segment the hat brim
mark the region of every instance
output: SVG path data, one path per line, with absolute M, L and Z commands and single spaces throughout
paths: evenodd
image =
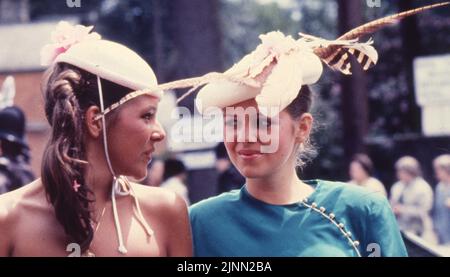
M 56 58 L 55 63 L 59 63 L 64 62 L 79 67 L 104 79 L 136 91 L 150 89 L 157 87 L 157 80 L 151 67 L 136 53 L 130 49 L 120 44 L 111 41 L 103 40 L 97 41 L 89 41 L 80 43 L 73 46 L 66 52 L 60 55 Z M 148 93 L 158 98 L 162 98 L 162 91 L 159 90 Z
M 231 106 L 245 101 L 250 99 L 254 99 L 260 92 L 262 88 L 257 88 L 248 86 L 244 84 L 240 84 L 230 81 L 224 80 L 210 83 L 201 89 L 197 95 L 195 102 L 198 111 L 202 114 L 207 113 L 209 109 L 213 108 L 217 108 L 222 109 L 228 106 Z

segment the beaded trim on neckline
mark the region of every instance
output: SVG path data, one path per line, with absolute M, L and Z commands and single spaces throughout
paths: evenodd
M 317 203 L 314 202 L 310 204 L 309 205 L 307 197 L 300 203 L 304 206 L 318 213 L 323 217 L 328 220 L 335 226 L 337 227 L 342 234 L 348 241 L 353 248 L 356 253 L 358 257 L 361 257 L 360 251 L 359 251 L 358 247 L 361 243 L 357 240 L 353 239 L 352 233 L 351 232 L 346 230 L 344 223 L 340 223 L 336 218 L 334 213 L 332 213 L 332 212 L 328 214 L 327 215 L 326 210 L 322 205 L 319 209 Z
M 335 214 L 331 212 L 326 214 L 326 208 L 322 206 L 318 208 L 318 204 L 314 200 L 317 194 L 321 191 L 322 183 L 318 180 L 312 180 L 310 181 L 305 181 L 305 183 L 309 185 L 314 187 L 315 189 L 308 198 L 305 198 L 301 201 L 296 203 L 281 205 L 275 205 L 267 203 L 256 198 L 251 195 L 247 190 L 245 184 L 241 190 L 241 193 L 243 193 L 247 199 L 260 204 L 275 207 L 285 208 L 292 207 L 303 207 L 311 210 L 317 213 L 336 227 L 338 230 L 349 243 L 352 247 L 358 257 L 362 257 L 358 247 L 359 247 L 360 243 L 359 241 L 353 238 L 353 234 L 345 228 L 345 224 L 337 220 Z

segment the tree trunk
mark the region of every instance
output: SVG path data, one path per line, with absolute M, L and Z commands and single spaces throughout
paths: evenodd
M 163 29 L 163 15 L 165 11 L 164 9 L 164 5 L 161 0 L 151 1 L 153 11 L 152 18 L 152 41 L 154 56 L 153 64 L 152 65 L 158 74 L 158 82 L 162 83 L 167 81 L 167 72 L 164 61 L 165 52 L 164 49 L 165 37 L 163 34 L 164 30 Z
M 408 112 L 403 114 L 401 122 L 406 125 L 409 125 L 409 128 L 405 128 L 405 131 L 409 132 L 420 133 L 421 129 L 421 111 L 415 100 L 415 96 L 413 70 L 413 61 L 415 57 L 420 55 L 421 49 L 421 36 L 418 28 L 416 16 L 411 16 L 401 21 L 400 26 L 401 30 L 402 44 L 403 45 L 402 50 L 408 90 L 408 93 L 405 97 L 409 108 Z M 403 0 L 398 2 L 400 12 L 401 11 L 408 10 L 414 8 L 411 0 Z
M 218 71 L 222 70 L 222 61 L 221 38 L 219 15 L 220 2 L 217 0 L 170 0 L 170 10 L 169 23 L 171 26 L 170 31 L 174 49 L 176 63 L 169 78 L 173 80 L 201 75 L 211 71 Z M 192 109 L 194 104 L 191 97 L 181 103 Z
M 341 81 L 342 89 L 342 103 L 343 133 L 344 149 L 346 159 L 350 159 L 356 152 L 365 152 L 365 147 L 364 140 L 368 131 L 368 96 L 366 83 L 366 77 L 360 66 L 358 66 L 353 59 L 352 64 L 353 76 L 343 76 Z M 363 23 L 362 18 L 362 0 L 338 0 L 339 8 L 339 17 L 338 15 L 340 33 L 344 33 L 353 28 Z

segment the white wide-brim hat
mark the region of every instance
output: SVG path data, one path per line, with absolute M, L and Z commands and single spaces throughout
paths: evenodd
M 157 79 L 152 69 L 145 60 L 132 50 L 118 43 L 106 40 L 91 40 L 76 44 L 71 47 L 66 52 L 61 54 L 56 58 L 55 62 L 58 63 L 64 62 L 78 67 L 100 77 L 101 78 L 134 90 L 142 90 L 157 87 Z M 162 91 L 149 91 L 149 94 L 158 98 L 162 97 Z
M 262 43 L 251 53 L 246 56 L 223 74 L 225 75 L 251 79 L 261 84 L 257 87 L 243 83 L 225 79 L 210 82 L 201 89 L 197 95 L 195 102 L 197 109 L 201 114 L 208 113 L 208 109 L 213 108 L 221 109 L 255 98 L 261 113 L 267 116 L 274 116 L 287 107 L 298 95 L 302 86 L 316 83 L 322 74 L 323 68 L 321 60 L 309 49 L 300 47 L 290 36 L 285 36 L 279 32 L 272 32 L 261 36 Z
M 43 47 L 41 51 L 41 64 L 45 66 L 53 66 L 59 63 L 66 63 L 74 66 L 96 75 L 99 86 L 99 92 L 102 116 L 130 100 L 141 95 L 149 95 L 161 99 L 163 92 L 158 86 L 156 77 L 152 69 L 148 63 L 134 51 L 123 45 L 118 43 L 102 39 L 98 33 L 92 32 L 93 26 L 73 25 L 64 21 L 60 21 L 51 36 L 51 42 Z M 131 92 L 123 96 L 118 102 L 111 104 L 107 107 L 103 107 L 103 94 L 100 79 L 103 79 L 130 89 Z
M 206 112 L 208 108 L 214 107 L 221 109 L 252 99 L 256 99 L 261 93 L 263 87 L 253 87 L 242 83 L 225 80 L 217 80 L 219 81 L 212 82 L 204 86 L 197 95 L 195 102 L 197 109 L 200 113 Z M 305 54 L 303 64 L 305 69 L 299 72 L 290 72 L 293 74 L 299 74 L 302 80 L 298 85 L 309 85 L 317 82 L 322 72 L 322 63 L 317 56 Z M 288 106 L 297 95 L 299 91 L 298 89 L 295 94 L 283 103 L 281 96 L 284 93 L 280 90 L 278 95 L 272 95 L 268 101 L 265 101 L 267 105 L 266 108 L 277 107 L 280 111 Z

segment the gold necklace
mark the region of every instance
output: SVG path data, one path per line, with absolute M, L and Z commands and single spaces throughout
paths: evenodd
M 100 216 L 99 217 L 96 222 L 97 222 L 93 235 L 93 237 L 94 237 L 96 233 L 99 228 L 101 221 L 106 210 L 106 203 L 105 205 Z M 90 246 L 89 244 L 89 248 L 84 252 L 82 256 L 85 257 L 95 257 L 95 253 L 91 251 L 92 244 L 92 242 Z M 92 221 L 91 224 L 92 225 L 94 225 Z M 92 226 L 93 228 L 94 230 L 94 226 Z

